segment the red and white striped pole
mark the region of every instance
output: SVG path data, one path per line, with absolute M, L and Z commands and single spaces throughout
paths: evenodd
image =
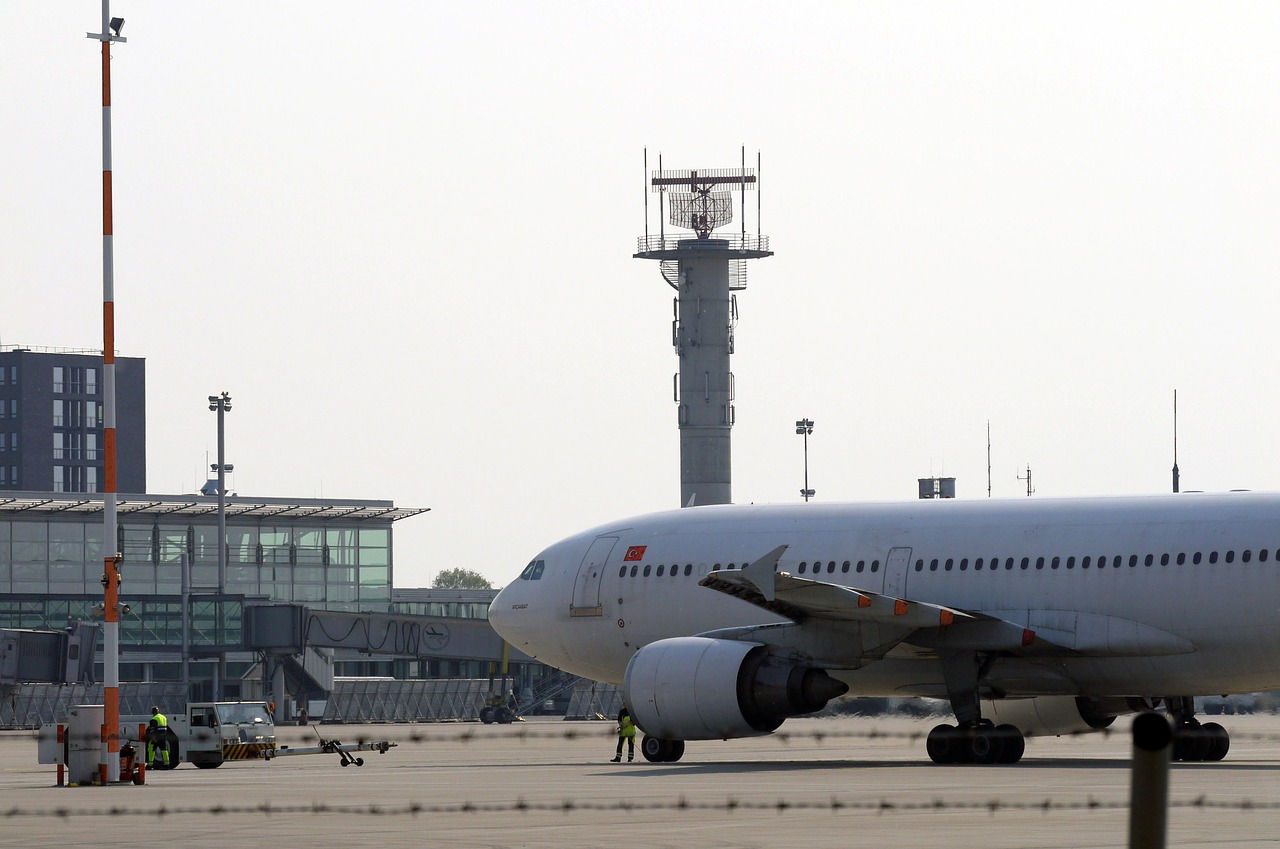
M 111 19 L 109 12 L 109 0 L 102 0 L 101 33 L 85 35 L 101 42 L 102 68 L 103 228 L 103 367 L 104 413 L 103 435 L 104 467 L 103 493 L 105 498 L 103 535 L 104 567 L 102 581 L 104 589 L 104 716 L 102 732 L 104 755 L 100 762 L 99 777 L 101 783 L 118 782 L 120 778 L 119 645 L 119 591 L 121 558 L 117 551 L 117 522 L 116 425 L 114 315 L 110 68 L 110 46 L 112 42 L 126 42 L 119 34 L 124 19 Z

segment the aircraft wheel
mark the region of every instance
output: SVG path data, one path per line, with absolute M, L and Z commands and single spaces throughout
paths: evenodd
M 1173 746 L 1172 759 L 1176 761 L 1189 762 L 1201 762 L 1209 759 L 1213 745 L 1213 739 L 1203 726 L 1197 724 L 1183 726 L 1175 731 Z
M 494 712 L 494 717 L 497 722 L 501 724 L 511 724 L 514 720 L 514 713 L 507 707 L 496 708 Z
M 994 732 L 1000 740 L 1000 755 L 996 762 L 1002 764 L 1013 764 L 1019 762 L 1025 751 L 1025 739 L 1020 730 L 1010 724 L 1003 724 L 995 727 Z
M 356 758 L 355 761 L 356 766 L 361 767 L 365 764 L 363 758 Z
M 684 741 L 673 741 L 645 735 L 641 744 L 641 752 L 645 759 L 654 763 L 672 762 L 682 756 L 684 748 Z
M 954 726 L 946 724 L 941 724 L 932 728 L 926 739 L 926 751 L 933 762 L 939 764 L 948 764 L 957 762 L 957 756 L 959 730 Z
M 492 724 L 495 720 L 493 707 L 486 706 L 480 710 L 479 718 L 483 724 Z
M 201 760 L 192 760 L 193 765 L 201 769 L 215 769 L 222 765 L 223 761 L 221 760 Z
M 961 750 L 964 762 L 976 764 L 994 764 L 999 760 L 1002 753 L 1001 739 L 994 733 L 994 729 L 987 727 L 981 727 L 968 730 Z
M 1210 742 L 1206 759 L 1212 761 L 1220 761 L 1224 759 L 1230 749 L 1230 736 L 1226 729 L 1217 723 L 1210 722 L 1202 726 L 1201 730 L 1208 736 Z

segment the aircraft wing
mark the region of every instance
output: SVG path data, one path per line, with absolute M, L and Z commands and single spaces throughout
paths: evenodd
M 969 650 L 1029 655 L 1119 656 L 1183 654 L 1194 651 L 1196 646 L 1179 636 L 1130 620 L 1094 613 L 1049 610 L 977 611 L 886 595 L 775 571 L 776 563 L 788 546 L 780 546 L 742 569 L 711 572 L 700 580 L 700 585 L 732 596 L 803 625 L 871 623 L 908 629 L 905 642 L 927 650 Z

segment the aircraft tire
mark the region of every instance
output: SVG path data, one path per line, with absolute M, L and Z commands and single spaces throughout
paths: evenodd
M 1208 736 L 1210 743 L 1207 757 L 1205 759 L 1211 761 L 1222 761 L 1230 750 L 1230 736 L 1226 729 L 1218 723 L 1211 722 L 1204 724 L 1200 729 Z
M 957 762 L 959 728 L 948 724 L 940 724 L 931 729 L 926 739 L 926 751 L 933 762 L 939 764 L 949 764 Z
M 645 736 L 642 740 L 640 748 L 644 758 L 650 762 L 655 763 L 659 763 L 664 762 L 664 757 L 666 753 L 665 741 L 655 737 Z
M 1025 739 L 1020 730 L 1010 724 L 1001 724 L 994 729 L 995 735 L 999 738 L 1001 751 L 996 763 L 1005 764 L 1013 764 L 1019 762 L 1025 751 Z

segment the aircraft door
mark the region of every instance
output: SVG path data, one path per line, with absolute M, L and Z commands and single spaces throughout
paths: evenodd
M 575 581 L 573 597 L 570 608 L 570 616 L 575 617 L 596 617 L 602 615 L 602 608 L 600 599 L 602 579 L 607 562 L 619 537 L 603 536 L 598 538 L 592 543 L 582 561 Z
M 895 598 L 906 598 L 906 587 L 912 549 L 908 547 L 896 547 L 889 550 L 885 565 L 883 594 Z

